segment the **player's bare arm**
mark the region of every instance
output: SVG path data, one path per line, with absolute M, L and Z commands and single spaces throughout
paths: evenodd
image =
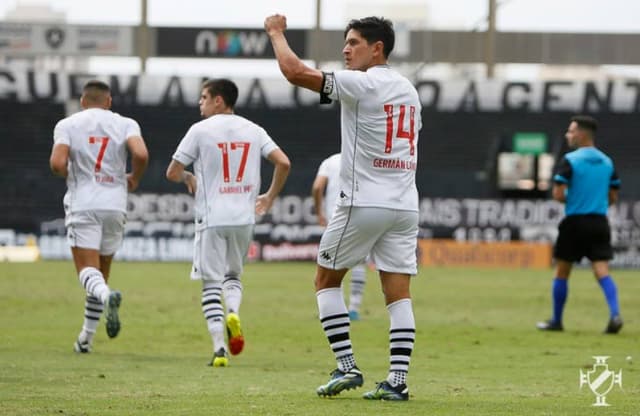
M 323 80 L 323 75 L 320 70 L 308 67 L 300 59 L 293 51 L 290 47 L 284 33 L 286 29 L 286 17 L 282 15 L 276 14 L 266 18 L 264 24 L 265 30 L 269 36 L 281 71 L 287 80 L 293 84 L 317 92 L 321 91 Z
M 52 152 L 50 158 L 50 168 L 53 173 L 58 176 L 65 178 L 68 176 L 69 145 L 57 143 L 53 145 Z
M 566 192 L 567 186 L 564 184 L 554 184 L 552 191 L 552 196 L 554 200 L 561 202 L 566 202 Z
M 312 196 L 314 201 L 314 205 L 319 225 L 323 226 L 327 226 L 327 220 L 325 217 L 323 207 L 324 192 L 326 188 L 328 180 L 326 176 L 321 175 L 317 175 L 313 182 L 312 189 Z
M 131 155 L 131 163 L 132 171 L 127 174 L 127 183 L 129 192 L 135 191 L 139 185 L 141 179 L 147 167 L 149 158 L 148 150 L 142 137 L 138 136 L 132 136 L 127 139 L 127 147 Z
M 617 203 L 619 195 L 619 190 L 614 188 L 610 188 L 608 194 L 608 204 L 611 205 Z
M 194 194 L 197 188 L 197 181 L 195 176 L 191 172 L 185 171 L 185 166 L 181 163 L 173 159 L 167 169 L 166 174 L 167 179 L 173 182 L 185 184 L 189 193 Z
M 256 213 L 259 215 L 263 215 L 269 210 L 273 203 L 273 202 L 284 186 L 284 185 L 289 174 L 291 165 L 289 159 L 283 151 L 279 149 L 275 149 L 268 155 L 268 159 L 274 166 L 274 171 L 270 187 L 269 188 L 266 193 L 259 195 L 256 200 Z

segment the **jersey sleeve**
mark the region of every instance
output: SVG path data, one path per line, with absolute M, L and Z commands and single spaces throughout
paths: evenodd
M 563 157 L 559 163 L 558 168 L 557 166 L 556 172 L 553 178 L 554 182 L 558 184 L 568 184 L 571 178 L 572 174 L 572 168 L 570 163 L 566 157 Z
M 172 158 L 185 166 L 191 165 L 197 158 L 198 156 L 197 135 L 192 127 L 187 133 L 184 137 L 179 144 L 177 149 Z
M 68 131 L 68 122 L 65 120 L 61 120 L 55 125 L 53 136 L 54 144 L 62 144 L 70 146 L 70 135 Z
M 138 123 L 134 120 L 130 118 L 125 118 L 126 121 L 125 126 L 125 137 L 127 138 L 137 136 L 142 136 L 140 127 Z
M 318 169 L 317 174 L 316 176 L 320 176 L 329 177 L 330 175 L 329 159 L 325 159 L 320 165 Z
M 619 189 L 621 184 L 621 182 L 618 176 L 617 172 L 614 167 L 610 180 L 610 188 L 617 189 Z
M 341 70 L 330 73 L 325 73 L 324 78 L 323 87 L 321 93 L 326 94 L 327 98 L 338 100 L 357 100 L 363 97 L 373 87 L 366 72 L 351 70 Z
M 273 151 L 279 148 L 275 142 L 262 127 L 258 129 L 260 139 L 260 143 L 261 153 L 263 158 L 268 158 L 269 154 Z

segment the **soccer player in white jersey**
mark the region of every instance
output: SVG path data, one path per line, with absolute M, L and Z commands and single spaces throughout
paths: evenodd
M 195 221 L 196 229 L 193 264 L 191 278 L 195 280 L 202 280 L 202 308 L 213 343 L 213 357 L 210 366 L 226 366 L 228 362 L 228 351 L 233 355 L 240 354 L 244 345 L 244 338 L 240 323 L 239 312 L 242 299 L 242 286 L 240 278 L 243 268 L 243 262 L 252 239 L 256 213 L 261 215 L 267 212 L 284 185 L 290 169 L 289 159 L 262 127 L 234 113 L 234 108 L 238 95 L 237 85 L 226 79 L 207 80 L 203 85 L 199 102 L 201 114 L 205 119 L 193 125 L 181 141 L 167 170 L 167 178 L 172 181 L 185 183 L 189 192 L 195 194 Z M 270 186 L 266 193 L 259 195 L 261 183 L 261 160 L 264 156 L 275 166 Z M 184 169 L 193 163 L 195 175 Z M 229 344 L 228 349 L 224 336 L 225 323 Z M 226 310 L 226 320 L 221 301 L 222 296 Z
M 68 239 L 80 282 L 86 291 L 85 316 L 83 327 L 74 345 L 74 350 L 79 353 L 91 352 L 93 338 L 103 310 L 106 306 L 106 330 L 110 338 L 116 337 L 121 329 L 118 312 L 121 301 L 121 293 L 110 289 L 107 284 L 113 257 L 122 242 L 126 217 L 127 191 L 135 191 L 148 164 L 148 152 L 137 122 L 110 111 L 112 101 L 108 84 L 94 80 L 84 86 L 80 102 L 83 110 L 58 122 L 54 130 L 54 143 L 50 159 L 50 166 L 53 173 L 66 178 L 68 189 L 63 200 Z M 131 154 L 131 173 L 126 173 L 127 153 Z
M 333 216 L 336 208 L 336 203 L 340 193 L 339 180 L 340 165 L 341 155 L 338 153 L 330 156 L 323 161 L 320 165 L 312 186 L 312 194 L 315 209 L 318 219 L 318 223 L 322 226 L 326 227 L 329 219 Z M 366 281 L 366 261 L 351 268 L 351 272 L 350 291 L 348 313 L 351 321 L 359 320 L 360 313 L 359 313 Z
M 306 66 L 290 48 L 285 36 L 286 18 L 280 14 L 265 19 L 265 29 L 269 36 L 282 73 L 291 83 L 320 93 L 320 102 L 339 100 L 341 105 L 341 140 L 340 195 L 336 212 L 330 221 L 320 243 L 315 284 L 320 321 L 336 358 L 338 367 L 327 384 L 318 387 L 317 394 L 321 396 L 333 396 L 344 390 L 363 385 L 363 375 L 356 365 L 349 334 L 350 325 L 346 306 L 340 290 L 340 284 L 348 268 L 362 262 L 369 253 L 379 272 L 382 288 L 390 318 L 390 366 L 387 379 L 365 394 L 364 399 L 385 400 L 408 400 L 407 375 L 415 338 L 415 323 L 410 295 L 410 276 L 417 274 L 418 195 L 415 180 L 418 150 L 418 132 L 421 127 L 421 104 L 416 90 L 410 82 L 387 65 L 387 59 L 393 48 L 395 35 L 391 22 L 383 18 L 371 17 L 350 21 L 345 30 L 343 53 L 347 69 L 333 72 L 324 72 Z

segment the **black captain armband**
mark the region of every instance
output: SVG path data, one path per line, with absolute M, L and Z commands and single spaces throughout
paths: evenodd
M 327 72 L 322 72 L 323 77 L 321 89 L 320 94 L 320 104 L 329 104 L 333 101 L 328 97 L 333 91 L 335 84 L 335 78 L 333 72 L 325 73 Z

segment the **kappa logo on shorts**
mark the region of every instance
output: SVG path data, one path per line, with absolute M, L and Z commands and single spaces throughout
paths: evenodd
M 320 255 L 320 257 L 327 261 L 330 261 L 331 259 L 331 257 L 327 251 L 323 251 Z

